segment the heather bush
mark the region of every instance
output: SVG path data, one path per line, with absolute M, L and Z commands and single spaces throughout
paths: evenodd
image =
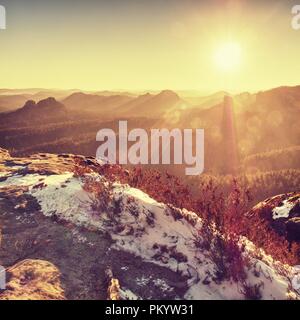
M 237 281 L 246 277 L 243 275 L 244 265 L 241 249 L 238 245 L 238 238 L 235 233 L 237 228 L 233 225 L 236 222 L 241 210 L 245 207 L 246 194 L 240 190 L 236 182 L 233 182 L 233 190 L 231 195 L 226 198 L 215 183 L 211 180 L 201 185 L 197 196 L 191 192 L 189 188 L 181 183 L 178 178 L 167 173 L 163 174 L 158 171 L 152 170 L 143 170 L 139 167 L 129 170 L 124 170 L 121 166 L 105 164 L 94 168 L 104 180 L 97 179 L 92 175 L 84 175 L 84 189 L 95 196 L 94 209 L 98 212 L 106 211 L 110 208 L 113 201 L 111 193 L 112 183 L 116 181 L 127 183 L 133 187 L 138 188 L 147 193 L 155 199 L 167 204 L 167 211 L 175 220 L 184 219 L 178 208 L 186 208 L 197 213 L 202 219 L 202 227 L 199 233 L 199 239 L 196 239 L 197 245 L 203 249 L 206 249 L 216 266 L 216 278 L 220 281 L 227 279 L 231 279 Z M 138 216 L 139 213 L 134 203 L 128 205 L 130 213 L 134 216 Z M 84 172 L 84 169 L 76 169 L 79 173 Z
M 75 168 L 77 175 L 93 172 L 98 173 L 112 183 L 116 181 L 140 189 L 156 200 L 167 204 L 169 213 L 176 219 L 180 219 L 178 208 L 185 208 L 198 214 L 202 219 L 203 226 L 195 240 L 196 245 L 202 250 L 211 251 L 211 257 L 217 267 L 219 278 L 243 279 L 243 267 L 246 263 L 243 259 L 241 252 L 243 248 L 239 248 L 238 241 L 239 236 L 245 236 L 259 247 L 264 249 L 268 254 L 285 263 L 296 264 L 300 262 L 300 245 L 294 242 L 290 243 L 282 236 L 278 235 L 267 218 L 263 216 L 251 216 L 247 212 L 253 203 L 253 189 L 255 198 L 259 192 L 263 198 L 266 193 L 263 189 L 270 190 L 269 182 L 273 185 L 282 181 L 286 171 L 281 174 L 273 172 L 257 175 L 240 176 L 236 178 L 229 176 L 218 178 L 206 175 L 196 178 L 187 180 L 188 184 L 183 183 L 184 179 L 180 179 L 167 173 L 163 173 L 159 171 L 137 167 L 126 169 L 118 165 L 112 165 L 108 164 L 95 166 L 88 166 L 83 159 L 79 159 Z M 266 208 L 266 217 L 270 209 Z M 293 177 L 293 170 L 289 172 Z M 285 182 L 283 188 L 286 188 Z
M 84 165 L 82 159 L 76 158 L 75 157 L 73 171 L 74 177 L 80 178 L 85 176 L 86 174 L 90 174 L 92 171 L 88 166 Z
M 91 195 L 92 202 L 91 207 L 93 211 L 94 212 L 101 214 L 99 213 L 105 212 L 109 213 L 112 209 L 113 196 L 112 189 L 112 183 L 103 179 L 99 179 L 92 176 L 85 176 L 83 179 L 83 189 Z
M 209 256 L 216 266 L 216 280 L 221 281 L 226 279 L 236 281 L 244 281 L 246 277 L 245 270 L 245 259 L 242 253 L 243 249 L 239 244 L 239 237 L 237 233 L 237 225 L 238 219 L 242 214 L 249 196 L 248 191 L 244 192 L 240 189 L 236 181 L 233 181 L 233 186 L 231 194 L 226 198 L 215 183 L 211 180 L 202 184 L 199 193 L 199 197 L 197 201 L 197 208 L 196 212 L 199 213 L 202 219 L 202 227 L 199 233 L 200 241 L 198 238 L 196 241 L 198 245 L 209 252 Z
M 261 288 L 263 285 L 263 283 L 257 284 L 256 284 L 252 286 L 245 282 L 242 287 L 241 292 L 244 296 L 246 300 L 260 300 L 262 299 Z

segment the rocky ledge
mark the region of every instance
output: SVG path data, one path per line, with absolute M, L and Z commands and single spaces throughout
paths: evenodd
M 216 268 L 207 251 L 198 249 L 195 237 L 201 233 L 202 221 L 197 215 L 184 209 L 171 208 L 167 204 L 159 203 L 140 190 L 120 183 L 111 183 L 99 174 L 93 173 L 79 175 L 74 173 L 74 164 L 79 158 L 87 166 L 95 167 L 103 165 L 92 158 L 65 154 L 39 154 L 24 158 L 12 158 L 6 150 L 0 149 L 0 265 L 4 266 L 7 272 L 7 284 L 5 290 L 0 291 L 0 299 L 106 299 L 113 296 L 122 299 L 246 299 L 241 283 L 227 280 L 221 281 L 216 280 Z M 291 287 L 292 280 L 295 275 L 292 267 L 274 260 L 246 239 L 241 239 L 246 247 L 244 254 L 248 260 L 245 270 L 247 276 L 245 281 L 249 288 L 260 288 L 259 299 L 297 299 L 300 295 Z M 101 185 L 103 189 L 99 191 L 90 186 Z M 107 277 L 107 270 L 111 270 L 111 276 Z

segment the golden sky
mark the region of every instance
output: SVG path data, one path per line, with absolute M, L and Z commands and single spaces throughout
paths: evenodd
M 7 18 L 7 30 L 0 30 L 0 88 L 76 88 L 90 90 L 159 90 L 164 89 L 209 91 L 228 90 L 233 92 L 244 91 L 256 91 L 283 85 L 300 85 L 300 31 L 293 30 L 291 26 L 292 15 L 291 10 L 296 1 L 216 0 L 205 1 L 189 0 L 181 1 L 177 0 L 151 1 L 136 0 L 84 1 L 68 1 L 0 0 L 0 4 L 6 6 Z

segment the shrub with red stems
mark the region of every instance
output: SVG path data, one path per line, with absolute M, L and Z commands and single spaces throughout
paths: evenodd
M 92 171 L 98 173 L 112 183 L 117 181 L 143 191 L 159 202 L 167 204 L 170 212 L 175 219 L 180 219 L 178 212 L 174 208 L 185 208 L 196 213 L 202 220 L 202 227 L 194 241 L 200 249 L 209 252 L 216 266 L 216 273 L 218 280 L 231 279 L 235 281 L 244 281 L 245 276 L 244 270 L 247 263 L 242 253 L 243 249 L 238 242 L 239 236 L 245 236 L 254 243 L 257 247 L 262 248 L 273 257 L 285 263 L 296 264 L 300 262 L 300 243 L 290 243 L 282 236 L 276 233 L 267 217 L 270 213 L 270 208 L 265 208 L 260 215 L 249 216 L 247 212 L 252 201 L 253 188 L 249 188 L 249 183 L 240 177 L 234 178 L 226 176 L 226 189 L 222 180 L 206 176 L 199 177 L 196 184 L 190 180 L 188 184 L 183 183 L 184 179 L 159 171 L 137 167 L 126 169 L 118 165 L 112 165 L 108 164 L 91 166 L 86 165 L 83 159 L 78 159 L 75 168 L 75 173 L 79 176 Z M 100 189 L 96 192 L 104 195 L 104 205 L 99 205 L 104 208 L 110 198 L 108 193 Z M 263 184 L 263 180 L 257 180 L 258 185 Z M 254 188 L 255 192 L 261 189 Z

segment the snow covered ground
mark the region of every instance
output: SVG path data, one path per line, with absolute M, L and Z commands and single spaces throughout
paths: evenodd
M 296 203 L 289 202 L 288 200 L 284 200 L 281 206 L 277 207 L 275 207 L 272 211 L 273 215 L 273 219 L 275 220 L 281 218 L 288 218 L 290 214 L 290 212 L 296 205 Z
M 36 198 L 45 216 L 55 216 L 60 219 L 71 222 L 76 225 L 105 231 L 109 233 L 114 241 L 113 248 L 120 250 L 130 252 L 148 261 L 168 268 L 179 273 L 187 278 L 189 288 L 185 295 L 185 299 L 244 299 L 240 284 L 233 282 L 225 281 L 218 283 L 214 282 L 215 266 L 210 259 L 208 253 L 197 248 L 195 241 L 196 236 L 201 232 L 201 221 L 195 213 L 174 208 L 172 210 L 165 204 L 159 203 L 140 190 L 132 188 L 127 185 L 114 184 L 112 190 L 113 199 L 119 205 L 120 211 L 113 215 L 110 209 L 105 212 L 93 212 L 92 205 L 95 196 L 83 190 L 83 180 L 74 176 L 72 172 L 56 175 L 28 174 L 24 176 L 16 174 L 8 173 L 5 181 L 0 182 L 0 188 L 11 186 L 28 186 L 28 194 Z M 262 252 L 259 258 L 254 254 L 256 247 L 244 238 L 250 263 L 247 269 L 247 283 L 252 286 L 256 285 L 260 286 L 262 299 L 279 299 L 298 298 L 291 288 L 291 280 L 293 276 L 293 267 L 284 266 Z M 129 289 L 123 288 L 124 294 L 129 299 L 139 298 Z M 155 280 L 157 285 L 166 290 L 172 290 L 172 287 L 167 286 L 163 281 Z M 273 214 L 285 215 L 285 211 L 277 211 Z M 102 178 L 98 176 L 96 180 Z

